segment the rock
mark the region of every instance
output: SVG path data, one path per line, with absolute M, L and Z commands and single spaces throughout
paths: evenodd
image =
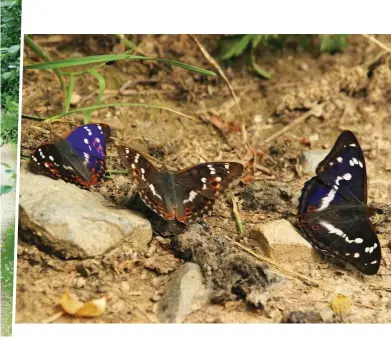
M 321 309 L 319 312 L 320 317 L 322 318 L 323 322 L 328 323 L 330 323 L 334 322 L 335 315 L 331 308 L 326 307 L 326 308 Z
M 46 176 L 34 174 L 21 168 L 20 179 L 19 222 L 22 235 L 32 238 L 44 247 L 49 247 L 53 253 L 65 258 L 85 258 L 100 255 L 124 241 L 131 243 L 137 251 L 146 251 L 148 243 L 152 236 L 152 230 L 149 221 L 132 211 L 113 208 L 99 193 L 81 189 L 74 185 L 60 180 L 54 180 Z
M 302 157 L 303 172 L 307 174 L 314 175 L 315 175 L 315 172 L 316 168 L 320 162 L 324 159 L 329 152 L 330 151 L 324 150 L 309 150 L 311 151 L 307 151 L 303 152 Z
M 308 312 L 294 311 L 285 315 L 282 321 L 282 323 L 322 323 L 323 321 L 319 313 L 315 312 Z
M 71 96 L 71 99 L 70 103 L 72 106 L 76 106 L 81 100 L 81 96 L 78 93 L 74 92 L 73 92 Z
M 189 314 L 198 309 L 208 300 L 208 292 L 203 282 L 203 276 L 199 265 L 192 263 L 186 263 L 172 275 L 172 279 L 169 283 L 165 292 L 158 304 L 157 310 L 160 321 L 166 323 L 181 323 Z
M 316 257 L 311 245 L 302 237 L 296 231 L 291 223 L 284 219 L 280 219 L 258 226 L 258 228 L 250 233 L 250 237 L 255 240 L 258 241 L 262 250 L 266 256 L 274 258 L 279 262 L 296 263 L 300 261 L 306 262 L 313 261 Z

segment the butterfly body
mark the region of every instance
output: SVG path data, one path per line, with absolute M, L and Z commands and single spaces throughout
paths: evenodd
M 367 205 L 367 182 L 365 161 L 363 153 L 359 144 L 353 133 L 345 130 L 338 138 L 333 148 L 323 161 L 319 164 L 316 170 L 317 175 L 305 183 L 299 201 L 296 227 L 301 235 L 315 247 L 326 254 L 348 262 L 364 273 L 369 275 L 377 273 L 380 265 L 381 255 L 380 244 L 369 218 L 379 212 L 379 210 Z
M 240 177 L 243 171 L 243 165 L 233 162 L 213 162 L 201 164 L 176 172 L 172 172 L 164 170 L 160 171 L 144 156 L 136 150 L 129 147 L 119 147 L 118 150 L 123 163 L 129 168 L 130 175 L 136 184 L 142 199 L 146 205 L 166 220 L 176 220 L 186 224 L 192 221 L 198 220 L 211 213 L 215 202 L 225 188 L 234 180 Z
M 79 127 L 69 133 L 64 137 L 58 137 L 42 144 L 36 149 L 32 155 L 29 163 L 29 167 L 32 171 L 49 176 L 55 179 L 62 179 L 67 182 L 70 182 L 87 189 L 97 184 L 103 177 L 105 170 L 106 142 L 110 135 L 110 127 L 105 124 L 88 124 Z

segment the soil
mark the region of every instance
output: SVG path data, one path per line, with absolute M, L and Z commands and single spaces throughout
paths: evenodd
M 215 283 L 221 290 L 214 290 L 215 301 L 186 317 L 186 323 L 317 322 L 319 317 L 316 312 L 328 307 L 338 293 L 348 296 L 352 304 L 351 314 L 342 318 L 334 317 L 332 321 L 355 323 L 378 323 L 391 322 L 391 223 L 386 214 L 376 225 L 383 257 L 379 273 L 374 276 L 365 276 L 343 263 L 330 260 L 306 262 L 292 260 L 288 268 L 321 283 L 321 287 L 312 286 L 275 268 L 270 269 L 285 278 L 283 284 L 269 290 L 268 302 L 257 308 L 236 292 L 226 272 L 238 272 L 237 267 L 248 254 L 233 246 L 222 247 L 218 239 L 232 238 L 260 254 L 261 249 L 249 236 L 257 225 L 273 220 L 291 217 L 295 213 L 302 186 L 313 174 L 304 173 L 301 159 L 303 151 L 330 148 L 342 130 L 350 129 L 357 135 L 366 157 L 368 180 L 368 201 L 377 206 L 388 203 L 391 184 L 391 76 L 390 59 L 386 57 L 376 58 L 380 49 L 361 36 L 349 36 L 349 48 L 340 54 L 319 54 L 303 50 L 294 44 L 275 51 L 262 51 L 257 57 L 261 65 L 274 74 L 271 80 L 260 79 L 251 70 L 245 57 L 230 63 L 221 64 L 238 97 L 243 112 L 249 143 L 255 151 L 255 173 L 249 173 L 247 179 L 233 185 L 232 190 L 237 199 L 241 216 L 245 225 L 244 232 L 239 237 L 232 213 L 232 203 L 228 193 L 217 201 L 212 215 L 204 220 L 208 226 L 207 234 L 200 241 L 201 254 L 197 258 L 199 266 L 219 255 L 230 256 L 230 261 L 212 263 Z M 240 114 L 225 82 L 220 76 L 209 77 L 152 61 L 119 61 L 100 70 L 107 83 L 102 102 L 130 102 L 159 104 L 203 120 L 197 122 L 168 111 L 131 107 L 100 109 L 92 114 L 91 122 L 103 122 L 112 126 L 115 138 L 153 156 L 171 169 L 179 169 L 205 161 L 231 160 L 246 163 L 250 158 L 246 151 L 240 129 Z M 98 258 L 79 260 L 63 260 L 27 241 L 19 233 L 16 304 L 16 322 L 45 322 L 58 311 L 57 301 L 67 289 L 77 295 L 80 300 L 87 301 L 109 294 L 108 307 L 103 315 L 89 319 L 61 315 L 55 322 L 78 323 L 143 323 L 158 322 L 156 314 L 157 302 L 163 294 L 171 273 L 187 260 L 196 260 L 185 253 L 184 226 L 170 227 L 141 204 L 137 204 L 153 224 L 155 235 L 146 253 L 136 253 L 125 244 Z M 23 76 L 23 114 L 50 117 L 62 111 L 63 97 L 57 80 L 52 73 L 26 69 Z M 128 37 L 148 56 L 178 60 L 208 69 L 213 69 L 194 42 L 186 35 L 140 35 Z M 53 59 L 121 52 L 124 47 L 112 36 L 42 36 L 32 36 Z M 40 143 L 82 124 L 82 115 L 73 115 L 50 124 L 28 119 L 22 119 L 21 156 L 27 158 Z M 132 205 L 134 188 L 126 176 L 114 174 L 96 189 L 110 200 L 122 206 Z M 87 75 L 76 78 L 72 108 L 93 105 L 98 95 L 98 86 L 95 77 Z M 311 110 L 321 112 L 316 116 L 311 116 L 266 144 L 266 139 Z M 212 55 L 217 56 L 219 35 L 198 36 L 200 41 Z M 115 141 L 108 145 L 108 169 L 123 169 L 116 152 Z M 39 61 L 25 45 L 24 62 L 28 64 Z M 378 39 L 385 43 L 391 43 L 391 35 L 378 35 Z M 213 120 L 224 125 L 223 132 L 212 125 Z M 243 280 L 244 294 L 250 294 L 247 282 Z M 244 269 L 254 270 L 256 259 L 252 258 L 254 262 Z M 262 275 L 254 279 L 262 285 Z

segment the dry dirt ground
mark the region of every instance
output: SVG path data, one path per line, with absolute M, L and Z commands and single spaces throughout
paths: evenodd
M 391 184 L 391 79 L 390 57 L 376 58 L 381 49 L 361 36 L 350 36 L 350 46 L 341 54 L 316 54 L 300 50 L 295 44 L 273 52 L 263 52 L 258 56 L 260 64 L 273 74 L 272 80 L 262 80 L 252 73 L 245 58 L 223 67 L 240 101 L 250 144 L 257 152 L 255 177 L 252 182 L 242 182 L 233 187 L 245 226 L 244 234 L 238 236 L 232 214 L 232 204 L 228 194 L 219 200 L 212 216 L 206 219 L 212 234 L 227 236 L 260 253 L 260 248 L 249 235 L 259 223 L 290 217 L 295 211 L 302 186 L 313 174 L 304 174 L 301 159 L 303 150 L 330 148 L 342 130 L 349 129 L 355 132 L 365 153 L 367 163 L 369 202 L 376 204 L 389 204 Z M 178 169 L 201 162 L 222 160 L 247 161 L 240 127 L 240 114 L 221 76 L 209 77 L 154 62 L 120 61 L 101 70 L 107 82 L 103 102 L 132 102 L 160 104 L 203 120 L 197 122 L 166 111 L 136 108 L 109 108 L 93 112 L 91 121 L 109 123 L 112 127 L 116 138 L 137 148 L 164 162 L 169 168 Z M 108 293 L 110 297 L 106 311 L 102 316 L 88 320 L 62 316 L 56 322 L 142 323 L 156 322 L 156 304 L 165 288 L 169 273 L 181 266 L 181 259 L 176 258 L 170 246 L 170 234 L 160 227 L 147 253 L 137 253 L 137 261 L 131 248 L 122 245 L 100 258 L 65 261 L 39 249 L 19 235 L 17 277 L 16 322 L 44 322 L 58 311 L 57 301 L 67 288 L 85 302 Z M 328 260 L 308 262 L 290 260 L 289 268 L 321 283 L 323 287 L 315 287 L 281 272 L 288 280 L 284 287 L 270 290 L 271 299 L 266 310 L 249 308 L 241 299 L 220 304 L 209 304 L 185 318 L 187 323 L 280 322 L 284 314 L 293 311 L 316 311 L 329 306 L 339 292 L 352 300 L 352 312 L 342 320 L 349 323 L 366 322 L 391 322 L 391 285 L 390 222 L 387 217 L 376 225 L 383 255 L 380 271 L 374 276 L 364 276 L 349 267 Z M 56 78 L 49 72 L 30 70 L 23 73 L 23 114 L 48 117 L 60 112 L 63 99 Z M 119 52 L 124 47 L 112 36 L 32 36 L 54 59 Z M 193 41 L 187 36 L 128 36 L 140 45 L 142 52 L 151 57 L 169 58 L 210 69 L 210 65 Z M 75 115 L 50 124 L 23 118 L 21 154 L 26 157 L 42 142 L 82 123 L 82 115 Z M 132 186 L 126 176 L 113 175 L 113 179 L 107 179 L 97 190 L 120 205 L 125 205 Z M 77 77 L 73 107 L 92 105 L 97 98 L 97 81 L 91 76 Z M 275 185 L 284 185 L 291 195 L 289 199 L 276 195 L 269 200 L 254 200 L 253 188 L 254 182 L 266 191 Z M 268 143 L 267 138 L 311 110 L 321 110 L 320 117 L 311 116 Z M 211 55 L 216 55 L 218 36 L 198 36 Z M 109 143 L 108 169 L 122 169 L 113 144 Z M 24 64 L 40 61 L 31 50 L 25 47 Z M 217 121 L 225 124 L 226 130 L 222 133 L 207 121 Z M 391 44 L 391 36 L 379 35 L 377 39 Z

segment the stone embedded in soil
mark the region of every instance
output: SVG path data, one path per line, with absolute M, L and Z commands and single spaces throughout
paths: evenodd
M 323 323 L 323 320 L 320 314 L 312 311 L 308 312 L 297 311 L 293 311 L 285 315 L 282 321 L 282 323 Z
M 184 321 L 187 315 L 201 308 L 208 300 L 208 291 L 203 282 L 203 276 L 199 265 L 192 263 L 186 263 L 173 273 L 172 279 L 169 283 L 163 296 L 159 301 L 157 310 L 160 321 L 166 323 L 180 323 Z
M 315 175 L 315 171 L 318 165 L 326 156 L 329 152 L 329 150 L 312 150 L 308 151 L 304 151 L 302 156 L 303 168 L 304 173 L 312 175 Z
M 316 254 L 311 246 L 304 238 L 299 235 L 289 221 L 284 219 L 280 219 L 258 226 L 258 228 L 250 233 L 250 237 L 258 242 L 264 254 L 281 262 L 293 263 L 314 261 L 316 258 Z
M 257 260 L 247 254 L 242 252 L 227 239 L 221 236 L 215 236 L 208 234 L 201 225 L 192 223 L 185 232 L 177 236 L 172 243 L 172 247 L 175 254 L 186 260 L 190 260 L 200 265 L 202 271 L 205 277 L 207 285 L 210 289 L 210 298 L 213 303 L 223 304 L 228 301 L 242 299 L 249 304 L 254 307 L 264 308 L 264 303 L 268 300 L 266 292 L 269 287 L 275 287 L 286 281 L 283 277 L 269 270 L 268 265 Z
M 56 180 L 21 169 L 20 180 L 19 221 L 22 236 L 29 237 L 45 248 L 49 247 L 51 252 L 65 258 L 85 258 L 100 255 L 124 241 L 131 243 L 137 251 L 146 251 L 148 243 L 153 235 L 150 222 L 134 212 L 115 208 L 98 193 L 81 189 L 74 185 L 60 180 Z

